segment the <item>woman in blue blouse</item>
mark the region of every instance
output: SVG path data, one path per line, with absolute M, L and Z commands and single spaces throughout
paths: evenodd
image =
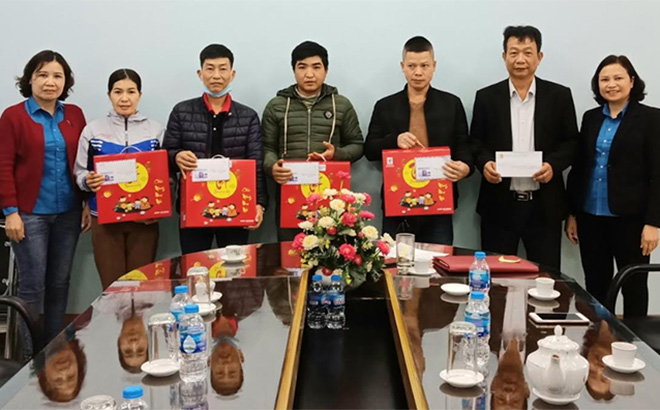
M 660 222 L 660 110 L 639 103 L 645 98 L 645 85 L 627 57 L 610 55 L 599 64 L 591 84 L 595 99 L 601 105 L 584 113 L 580 135 L 580 147 L 578 157 L 569 176 L 568 186 L 572 212 L 566 223 L 566 235 L 575 244 L 579 243 L 587 290 L 600 301 L 604 301 L 613 276 L 613 260 L 619 269 L 631 264 L 649 263 L 650 254 L 658 245 L 658 229 Z M 646 315 L 648 306 L 647 274 L 633 276 L 623 287 L 625 315 Z
M 74 83 L 70 67 L 59 53 L 46 50 L 35 55 L 27 64 L 17 84 L 25 100 L 6 109 L 0 118 L 0 204 L 6 219 L 6 232 L 16 256 L 19 270 L 18 294 L 37 313 L 44 313 L 44 335 L 47 342 L 62 330 L 67 301 L 71 268 L 81 226 L 81 199 L 73 177 L 73 164 L 80 135 L 85 123 L 83 112 L 78 106 L 63 103 Z

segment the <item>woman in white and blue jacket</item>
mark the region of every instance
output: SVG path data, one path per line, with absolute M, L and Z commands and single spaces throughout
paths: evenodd
M 104 180 L 104 176 L 94 172 L 93 156 L 139 151 L 143 152 L 159 149 L 162 141 L 164 130 L 160 124 L 140 114 L 137 110 L 141 95 L 141 77 L 132 69 L 119 69 L 111 74 L 108 83 L 108 95 L 112 103 L 112 109 L 107 116 L 89 123 L 83 131 L 79 143 L 75 166 L 76 183 L 84 191 L 90 192 L 89 203 L 92 214 L 92 241 L 95 261 L 104 290 L 122 275 L 132 270 L 153 262 L 156 255 L 159 234 L 157 220 L 106 224 L 102 225 L 98 224 L 95 192 L 99 190 Z

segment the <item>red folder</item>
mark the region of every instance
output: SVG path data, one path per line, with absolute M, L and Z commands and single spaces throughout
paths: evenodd
M 485 257 L 492 273 L 508 273 L 517 274 L 532 273 L 539 272 L 539 268 L 536 264 L 516 256 L 506 255 L 490 255 Z M 470 255 L 458 255 L 456 256 L 434 257 L 433 264 L 435 269 L 444 271 L 450 273 L 467 273 L 474 260 L 474 256 Z

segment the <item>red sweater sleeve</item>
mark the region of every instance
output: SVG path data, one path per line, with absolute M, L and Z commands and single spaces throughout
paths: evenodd
M 14 207 L 18 207 L 18 203 L 17 196 L 14 171 L 16 158 L 16 136 L 15 121 L 12 114 L 14 107 L 10 107 L 4 111 L 0 119 L 0 145 L 3 149 L 0 149 L 0 208 Z

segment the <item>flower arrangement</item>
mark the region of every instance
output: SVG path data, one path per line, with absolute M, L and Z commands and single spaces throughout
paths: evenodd
M 298 224 L 302 232 L 295 237 L 291 251 L 300 254 L 304 268 L 310 269 L 316 267 L 324 275 L 340 275 L 348 286 L 357 287 L 371 275 L 374 281 L 379 279 L 384 266 L 384 259 L 394 242 L 389 234 L 379 235 L 379 231 L 367 222 L 374 219 L 374 214 L 362 208 L 370 206 L 371 198 L 368 193 L 355 193 L 345 189 L 325 189 L 322 194 L 312 194 L 307 199 L 308 208 L 316 211 L 307 213 L 306 220 Z

